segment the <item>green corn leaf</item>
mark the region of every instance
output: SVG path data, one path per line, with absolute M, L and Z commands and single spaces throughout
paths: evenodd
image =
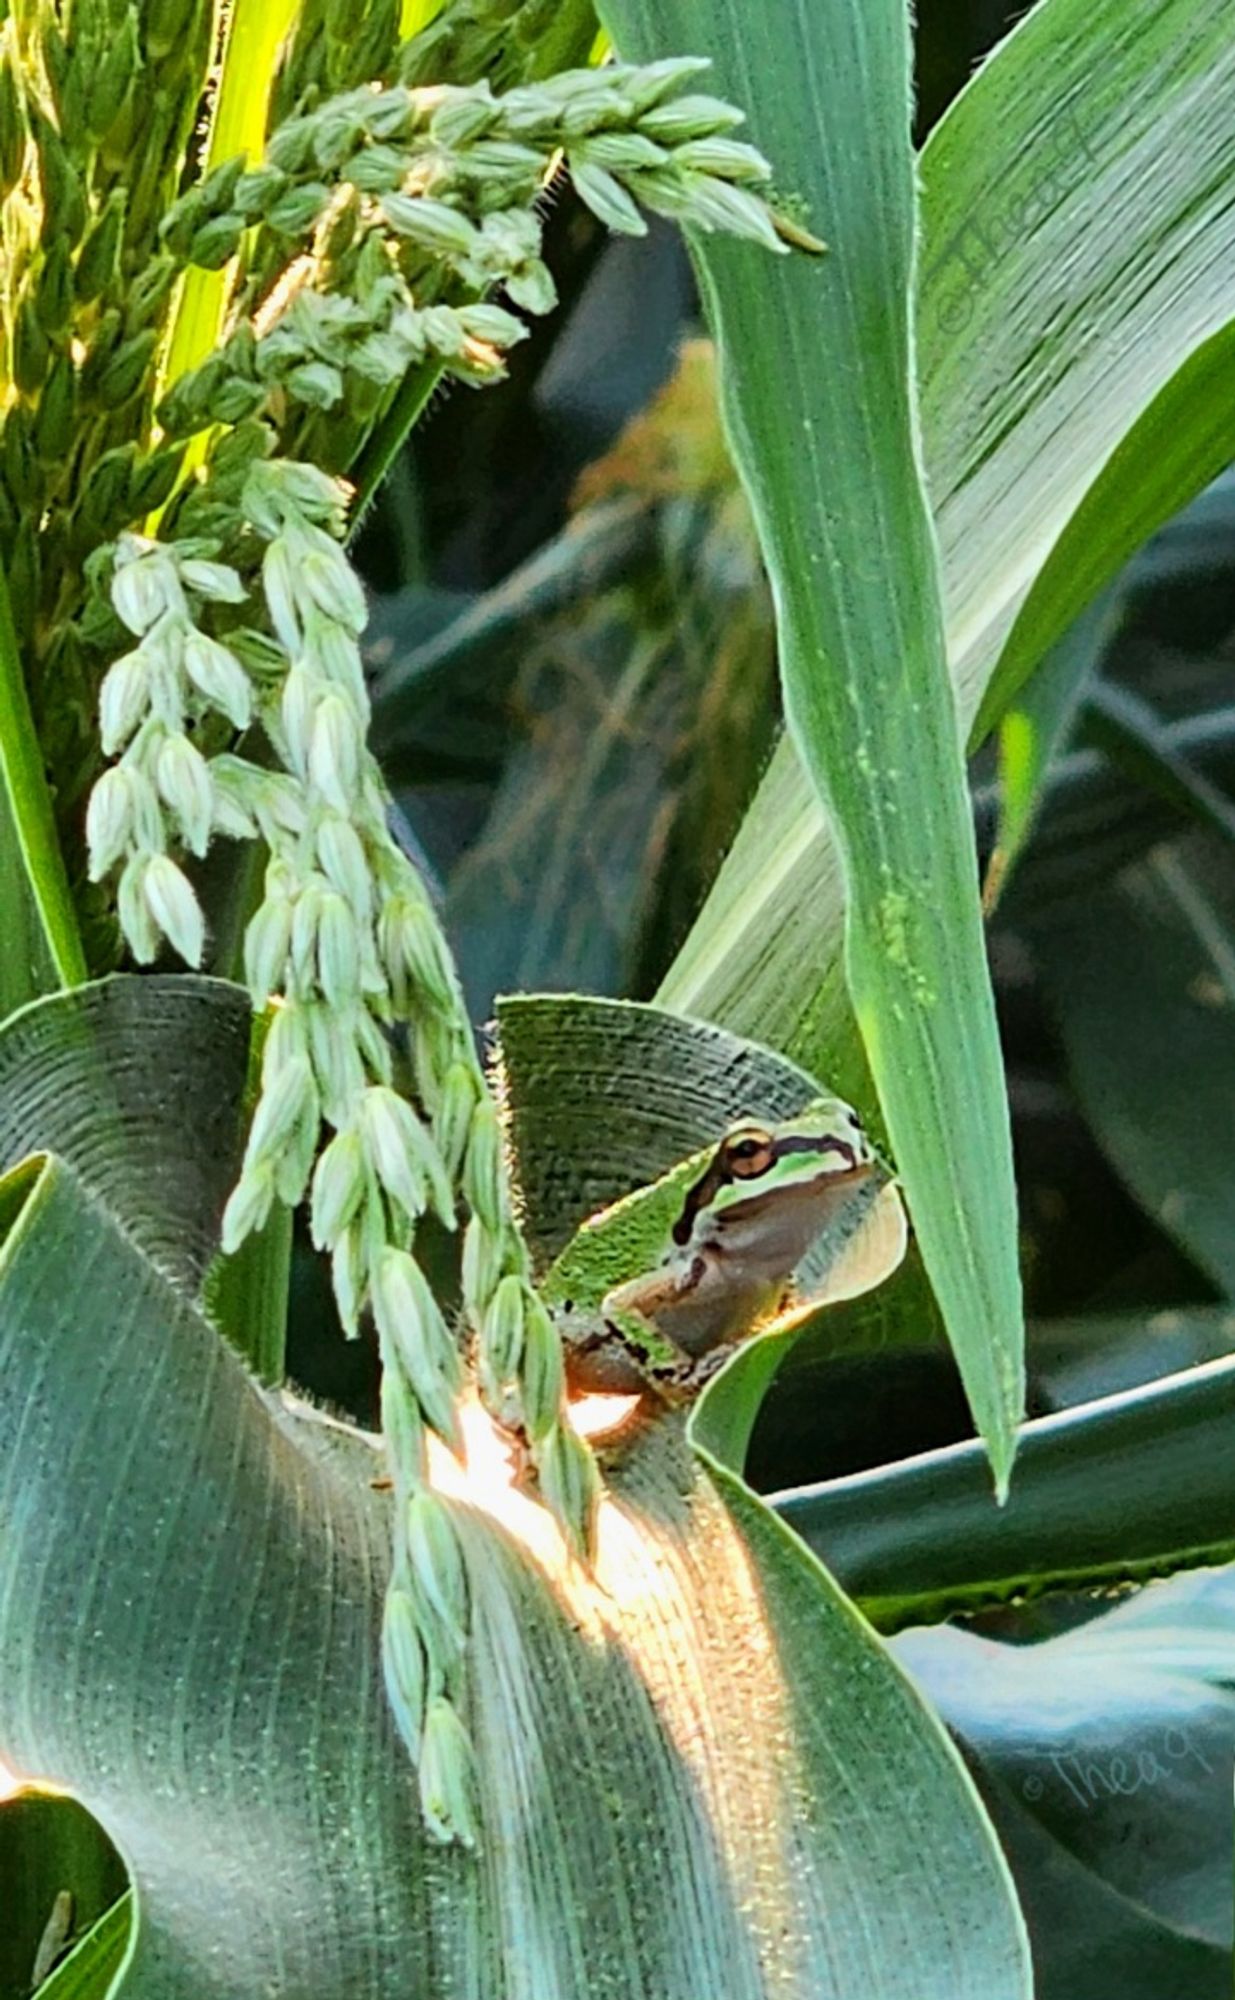
M 6 581 L 0 573 L 0 937 L 0 1020 L 40 995 L 83 982 L 86 976 L 84 953 L 60 847 L 41 754 L 27 695 Z
M 1235 1470 L 1226 1441 L 1235 1417 L 1235 1361 L 1222 1359 L 1031 1422 L 1023 1428 L 1017 1480 L 1006 1508 L 991 1508 L 980 1447 L 967 1443 L 775 1496 L 775 1509 L 827 1562 L 881 1630 L 892 1630 L 1055 1588 L 1108 1585 L 1196 1565 L 1235 1560 Z M 743 1355 L 738 1366 L 750 1366 L 758 1357 Z
M 845 958 L 848 985 L 922 1253 L 1001 1492 L 1007 1488 L 1023 1394 L 1021 1306 L 1008 1111 L 984 951 L 974 846 L 955 707 L 947 672 L 935 545 L 917 458 L 909 307 L 915 222 L 910 130 L 908 18 L 901 0 L 863 6 L 781 0 L 758 9 L 690 0 L 615 0 L 605 14 L 620 47 L 643 60 L 686 47 L 714 57 L 717 88 L 748 108 L 757 139 L 832 246 L 824 259 L 761 257 L 747 246 L 701 240 L 696 246 L 720 350 L 722 387 L 735 456 L 752 504 L 776 603 L 789 734 L 831 816 L 847 882 Z
M 943 559 L 949 660 L 966 731 L 1025 605 L 1013 686 L 1144 537 L 1230 458 L 1234 442 L 1229 327 L 1235 312 L 1235 227 L 1224 154 L 1235 108 L 1235 65 L 1226 0 L 1041 0 L 956 100 L 924 149 L 917 317 L 924 459 Z M 845 1095 L 864 1094 L 858 1039 L 839 969 L 843 884 L 837 856 L 793 751 L 782 745 L 706 907 L 658 997 L 665 1003 L 759 1035 L 829 1073 Z M 821 373 L 832 364 L 821 337 L 810 352 Z M 795 161 L 776 159 L 777 172 L 793 187 Z M 1083 594 L 1067 584 L 1084 557 Z M 1029 594 L 1041 576 L 1044 595 L 1039 612 Z M 832 107 L 826 78 L 819 102 Z
M 391 2000 L 452 1989 L 485 2000 L 643 1999 L 846 2000 L 859 1991 L 886 2000 L 1029 2000 L 1023 1936 L 1001 1858 L 960 1762 L 914 1689 L 821 1569 L 724 1467 L 708 1475 L 688 1451 L 677 1417 L 652 1424 L 614 1462 L 601 1535 L 601 1592 L 521 1542 L 532 1501 L 475 1478 L 457 1514 L 473 1606 L 472 1728 L 480 1765 L 483 1836 L 479 1858 L 425 1844 L 410 1774 L 383 1698 L 377 1642 L 390 1532 L 375 1442 L 259 1388 L 185 1293 L 202 1247 L 170 1255 L 169 1227 L 188 1205 L 181 1099 L 160 1129 L 166 1073 L 134 1064 L 121 1125 L 151 1159 L 151 1179 L 137 1191 L 104 1173 L 90 1196 L 75 1168 L 45 1153 L 0 1182 L 0 1755 L 71 1787 L 122 1849 L 135 1883 L 135 1933 L 120 2000 L 242 2000 L 275 1991 L 298 2000 Z M 147 994 L 163 1032 L 170 993 L 184 1006 L 180 1093 L 238 1101 L 244 1078 L 243 996 L 213 981 L 121 981 Z M 59 1143 L 87 1171 L 98 1126 L 97 1077 L 85 1072 L 56 1093 Z M 623 1131 L 625 1106 L 594 1097 L 588 1162 Z M 708 1055 L 732 1058 L 735 1078 L 777 1065 L 703 1029 Z M 76 1048 L 82 1012 L 54 999 L 41 1006 L 43 1062 L 63 1017 Z M 27 1097 L 25 1148 L 38 1143 L 47 1106 Z
M 252 1011 L 242 990 L 219 981 L 185 975 L 166 977 L 117 976 L 29 1006 L 0 1030 L 0 1174 L 37 1152 L 54 1153 L 79 1175 L 89 1196 L 120 1217 L 142 1251 L 181 1290 L 196 1296 L 216 1251 L 218 1219 L 241 1165 L 241 1117 Z
M 71 1799 L 25 1789 L 0 1805 L 0 1880 L 4 1886 L 4 1922 L 0 1929 L 0 1992 L 23 1996 L 30 1990 L 36 1969 L 42 1979 L 67 1948 L 83 1938 L 123 1895 L 127 1885 L 124 1866 L 114 1847 L 84 1809 Z
M 226 17 L 224 44 L 214 92 L 207 142 L 200 165 L 203 176 L 242 153 L 254 165 L 264 152 L 268 111 L 280 49 L 299 12 L 299 0 L 237 0 Z M 180 377 L 203 362 L 219 341 L 234 264 L 220 270 L 188 269 L 180 280 L 159 376 L 159 395 L 165 394 Z M 189 444 L 184 471 L 203 460 L 207 434 L 201 433 Z
M 217 1220 L 239 1172 L 243 1129 L 251 1107 L 259 1042 L 252 1035 L 252 1015 L 241 989 L 213 979 L 120 976 L 79 987 L 55 1006 L 31 1005 L 8 1022 L 0 1052 L 0 1172 L 37 1147 L 56 1152 L 80 1173 L 89 1193 L 120 1213 L 152 1260 L 193 1296 L 204 1296 L 212 1317 L 265 1380 L 282 1377 L 291 1217 L 278 1213 L 238 1254 L 225 1260 L 217 1254 Z M 184 1039 L 195 1031 L 201 1036 L 200 1067 L 183 1064 Z M 180 1137 L 154 1144 L 165 1118 Z M 232 1086 L 239 1064 L 241 1085 Z
M 972 732 L 972 743 L 983 741 L 1017 691 L 1076 616 L 1144 543 L 1229 465 L 1235 441 L 1229 406 L 1235 389 L 1235 325 L 1227 324 L 1201 343 L 1142 407 L 1073 513 L 1020 605 L 987 685 Z M 1201 274 L 1220 294 L 1209 311 L 1232 309 L 1219 270 Z
M 1230 1644 L 1235 1572 L 1229 1568 L 1159 1582 L 1096 1616 L 1093 1602 L 1084 1607 L 1084 1622 L 1031 1643 L 1033 1608 L 1011 1628 L 1009 1645 L 949 1626 L 903 1634 L 893 1649 L 925 1681 L 965 1751 L 1026 1895 L 1038 2000 L 1157 2000 L 1172 1992 L 1197 2000 L 1228 2000 L 1231 1974 L 1230 1783 L 1235 1652 Z
M 127 1892 L 102 1915 L 38 1990 L 39 2000 L 110 2000 L 117 1975 L 125 1959 L 132 1928 L 132 1898 Z

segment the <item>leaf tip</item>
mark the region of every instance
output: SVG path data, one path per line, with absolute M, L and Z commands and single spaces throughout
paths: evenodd
M 1012 1473 L 1018 1444 L 1018 1430 L 1014 1427 L 988 1437 L 986 1441 L 987 1453 L 993 1479 L 995 1499 L 998 1507 L 1003 1508 L 1009 1499 Z

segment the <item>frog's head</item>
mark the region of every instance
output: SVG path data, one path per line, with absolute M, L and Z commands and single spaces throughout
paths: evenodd
M 767 1126 L 747 1120 L 732 1127 L 718 1144 L 703 1173 L 688 1190 L 672 1233 L 679 1248 L 709 1238 L 729 1256 L 739 1255 L 789 1272 L 856 1186 L 875 1172 L 878 1163 L 855 1112 L 839 1098 L 820 1098 L 783 1123 Z

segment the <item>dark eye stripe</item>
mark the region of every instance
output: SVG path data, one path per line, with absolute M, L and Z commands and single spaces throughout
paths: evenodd
M 726 1178 L 720 1165 L 718 1156 L 714 1156 L 701 1177 L 686 1193 L 681 1214 L 672 1229 L 672 1239 L 678 1245 L 683 1247 L 689 1240 L 696 1215 L 713 1197 Z
M 689 1241 L 697 1213 L 711 1201 L 722 1186 L 731 1185 L 739 1178 L 726 1168 L 723 1144 L 699 1180 L 685 1194 L 682 1211 L 671 1232 L 673 1241 L 681 1247 Z M 853 1171 L 860 1164 L 856 1150 L 849 1142 L 837 1137 L 813 1137 L 806 1135 L 794 1135 L 774 1142 L 768 1141 L 775 1159 L 806 1152 L 833 1152 Z

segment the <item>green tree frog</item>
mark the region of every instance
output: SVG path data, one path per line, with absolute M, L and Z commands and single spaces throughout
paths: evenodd
M 819 1098 L 786 1122 L 765 1126 L 748 1119 L 732 1127 L 712 1150 L 692 1158 L 586 1224 L 549 1273 L 542 1290 L 564 1341 L 567 1378 L 572 1391 L 629 1394 L 651 1390 L 671 1402 L 690 1399 L 744 1338 L 782 1320 L 787 1323 L 828 1296 L 853 1296 L 878 1282 L 900 1261 L 905 1241 L 903 1211 L 853 1111 L 838 1098 Z M 873 1232 L 869 1226 L 882 1195 L 893 1203 Z M 841 1289 L 834 1286 L 840 1264 L 847 1268 Z

